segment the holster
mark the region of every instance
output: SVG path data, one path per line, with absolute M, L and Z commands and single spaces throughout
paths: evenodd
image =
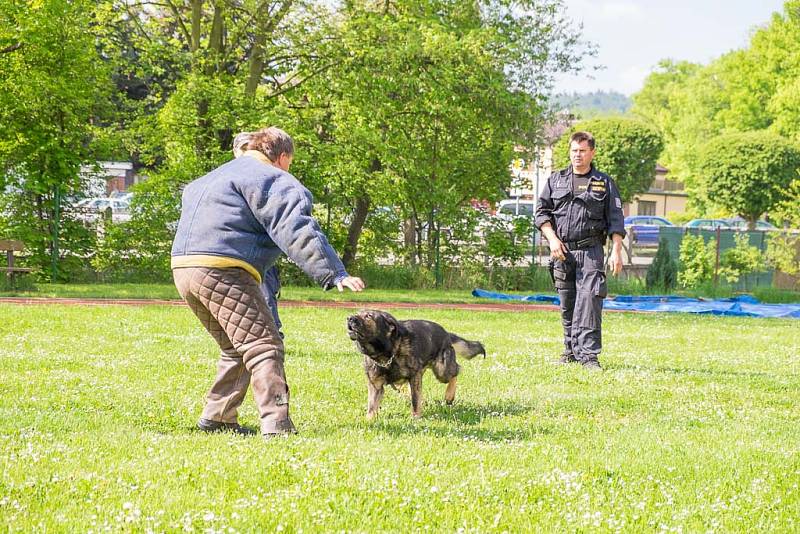
M 554 260 L 550 259 L 548 263 L 548 271 L 552 282 L 555 286 L 555 275 L 554 271 L 555 267 Z

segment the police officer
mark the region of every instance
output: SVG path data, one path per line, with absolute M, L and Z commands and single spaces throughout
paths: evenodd
M 601 326 L 602 302 L 607 293 L 603 246 L 610 234 L 613 242 L 609 265 L 614 275 L 622 271 L 622 241 L 625 234 L 621 199 L 614 181 L 607 175 L 597 171 L 592 162 L 595 152 L 595 140 L 589 132 L 575 132 L 570 139 L 570 166 L 551 175 L 541 192 L 534 222 L 548 240 L 551 253 L 550 268 L 552 277 L 560 299 L 565 349 L 559 363 L 580 363 L 588 369 L 601 370 L 598 358 L 601 349 Z

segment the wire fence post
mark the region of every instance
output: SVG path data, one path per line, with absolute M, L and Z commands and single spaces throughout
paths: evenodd
M 716 234 L 716 245 L 714 277 L 714 282 L 715 288 L 718 284 L 718 275 L 720 259 L 720 250 L 721 232 L 721 228 L 717 227 L 715 232 Z

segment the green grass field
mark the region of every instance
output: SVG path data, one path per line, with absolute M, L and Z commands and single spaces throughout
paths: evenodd
M 173 283 L 151 283 L 107 284 L 95 283 L 73 284 L 55 284 L 39 283 L 33 289 L 21 290 L 0 289 L 0 296 L 87 298 L 135 299 L 178 299 L 179 297 Z M 355 294 L 348 291 L 341 293 L 335 290 L 325 292 L 316 287 L 307 287 L 285 286 L 282 291 L 282 298 L 289 300 L 307 300 L 407 302 L 435 303 L 498 302 L 486 299 L 475 299 L 468 290 L 374 289 L 370 288 L 363 293 Z M 800 292 L 762 287 L 753 289 L 752 295 L 766 303 L 800 303 Z M 674 293 L 689 297 L 722 298 L 734 296 L 730 288 L 710 286 L 691 291 L 681 291 Z M 644 294 L 642 284 L 628 284 L 612 277 L 609 281 L 611 294 Z M 547 293 L 555 295 L 554 290 L 546 291 L 509 292 L 518 294 Z
M 437 310 L 399 310 L 397 317 L 434 319 L 457 333 L 486 342 L 488 358 L 464 362 L 455 406 L 442 404 L 443 387 L 426 374 L 424 417 L 412 422 L 407 399 L 389 389 L 378 422 L 365 422 L 366 387 L 360 359 L 343 331 L 347 310 L 295 308 L 283 310 L 293 418 L 301 434 L 267 442 L 258 437 L 201 434 L 193 429 L 216 365 L 214 344 L 185 307 L 163 307 L 0 306 L 0 531 L 182 531 L 450 531 L 487 532 L 554 531 L 790 532 L 800 530 L 800 397 L 800 344 L 797 321 L 610 313 L 605 315 L 605 372 L 594 374 L 578 368 L 551 365 L 560 350 L 559 315 L 551 312 L 483 313 Z M 255 427 L 258 418 L 249 393 L 240 416 L 243 423 Z
M 281 299 L 288 300 L 323 301 L 386 302 L 447 303 L 471 303 L 486 302 L 499 303 L 495 300 L 479 299 L 472 296 L 470 291 L 462 290 L 419 290 L 397 289 L 372 289 L 359 293 L 354 293 L 348 290 L 341 292 L 337 290 L 324 291 L 317 287 L 308 287 L 286 286 L 281 289 Z M 79 298 L 134 299 L 180 299 L 174 284 L 39 284 L 35 290 L 23 291 L 0 291 L 0 296 Z

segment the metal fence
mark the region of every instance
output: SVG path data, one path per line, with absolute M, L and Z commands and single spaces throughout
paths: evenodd
M 750 245 L 758 248 L 763 254 L 766 250 L 769 234 L 765 231 L 745 231 L 730 229 L 706 229 L 662 226 L 659 231 L 659 238 L 667 240 L 669 252 L 674 260 L 679 261 L 680 255 L 680 247 L 684 234 L 701 235 L 706 243 L 713 239 L 717 241 L 715 275 L 718 271 L 722 254 L 727 250 L 736 246 L 734 236 L 744 234 L 748 236 Z M 750 274 L 742 277 L 736 284 L 732 284 L 733 290 L 744 290 L 759 286 L 772 286 L 774 271 L 766 267 L 764 272 Z

